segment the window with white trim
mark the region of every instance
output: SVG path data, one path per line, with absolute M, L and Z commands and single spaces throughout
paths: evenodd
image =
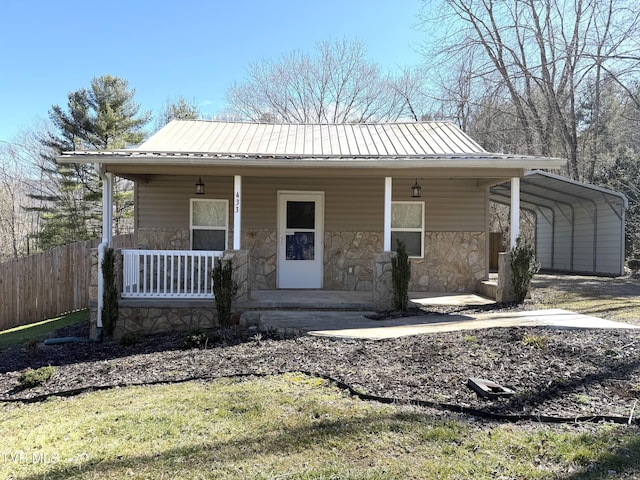
M 228 200 L 206 199 L 191 199 L 190 212 L 191 249 L 195 250 L 204 250 L 223 251 L 227 249 L 228 233 L 229 204 Z
M 424 255 L 424 202 L 400 201 L 391 203 L 391 249 L 395 251 L 398 239 L 405 244 L 408 256 L 422 258 Z

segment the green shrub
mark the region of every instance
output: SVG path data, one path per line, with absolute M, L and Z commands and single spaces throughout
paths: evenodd
M 539 335 L 528 334 L 523 337 L 522 342 L 524 345 L 533 347 L 542 350 L 546 348 L 548 341 L 546 337 Z
M 520 304 L 524 301 L 527 295 L 531 281 L 540 268 L 540 264 L 536 261 L 534 249 L 531 245 L 523 241 L 519 237 L 516 242 L 516 246 L 511 249 L 511 257 L 512 279 L 516 299 Z
M 102 262 L 102 268 L 104 284 L 102 315 L 102 320 L 104 331 L 107 337 L 112 337 L 119 315 L 118 306 L 118 293 L 116 284 L 115 265 L 115 251 L 111 248 L 106 248 Z
M 405 312 L 408 310 L 408 304 L 409 300 L 408 295 L 408 288 L 411 268 L 405 244 L 401 241 L 397 241 L 396 255 L 392 260 L 392 278 L 393 292 L 394 310 Z
M 194 348 L 205 349 L 212 341 L 211 337 L 201 330 L 197 329 L 195 330 L 189 331 L 185 337 L 183 344 L 185 349 L 190 349 Z
M 125 346 L 132 346 L 138 344 L 142 342 L 142 337 L 139 333 L 135 332 L 127 332 L 121 337 L 120 341 L 120 345 Z
M 216 308 L 218 315 L 219 324 L 222 326 L 229 326 L 231 319 L 231 310 L 232 302 L 238 290 L 238 285 L 233 278 L 233 267 L 231 259 L 224 261 L 218 257 L 215 262 L 212 274 L 214 296 Z
M 30 388 L 42 385 L 52 378 L 56 372 L 56 368 L 53 366 L 46 366 L 35 369 L 28 369 L 20 375 L 19 380 L 23 387 Z

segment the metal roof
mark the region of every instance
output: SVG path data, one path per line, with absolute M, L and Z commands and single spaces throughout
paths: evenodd
M 592 202 L 603 198 L 608 199 L 608 203 L 615 201 L 621 202 L 624 209 L 628 208 L 628 200 L 624 194 L 594 185 L 580 182 L 548 172 L 537 170 L 526 172 L 520 183 L 520 200 L 522 205 L 541 206 L 551 208 L 560 203 L 568 204 L 581 201 Z M 509 205 L 510 201 L 510 183 L 506 182 L 491 188 L 491 200 Z
M 147 172 L 156 166 L 181 168 L 185 166 L 202 167 L 267 168 L 312 168 L 387 169 L 452 168 L 472 174 L 478 169 L 559 169 L 566 163 L 565 159 L 546 157 L 493 153 L 488 152 L 451 122 L 415 122 L 368 124 L 271 124 L 211 121 L 207 120 L 173 120 L 139 147 L 122 150 L 64 152 L 56 159 L 63 163 L 87 163 L 98 162 L 104 165 L 131 167 L 136 164 Z
M 173 120 L 135 150 L 150 152 L 173 152 L 212 153 L 223 155 L 318 157 L 366 157 L 477 154 L 486 153 L 484 149 L 454 124 L 447 122 L 420 122 L 365 124 L 274 124 L 223 122 L 199 120 Z

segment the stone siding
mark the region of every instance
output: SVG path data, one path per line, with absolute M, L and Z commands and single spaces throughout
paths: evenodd
M 475 292 L 478 280 L 485 278 L 486 268 L 486 252 L 485 248 L 486 236 L 484 232 L 427 232 L 425 240 L 425 259 L 411 259 L 412 273 L 409 287 L 410 291 L 451 292 Z
M 277 239 L 276 232 L 271 230 L 250 230 L 243 233 L 241 241 L 244 248 L 250 252 L 249 257 L 249 269 L 250 279 L 249 284 L 251 289 L 260 290 L 272 290 L 276 289 L 277 279 Z
M 511 252 L 500 252 L 498 263 L 499 268 L 498 273 L 498 282 L 496 292 L 496 302 L 513 302 L 517 300 L 513 284 L 513 271 L 511 265 Z
M 394 306 L 392 267 L 393 260 L 396 256 L 396 252 L 383 252 L 375 254 L 374 267 L 374 282 L 373 297 L 374 305 L 377 311 L 386 311 L 393 310 Z
M 158 306 L 160 302 L 156 301 L 154 306 L 129 306 L 125 303 L 119 309 L 119 318 L 114 333 L 114 338 L 119 338 L 128 333 L 138 333 L 143 334 L 178 331 L 188 331 L 198 329 L 212 328 L 218 326 L 217 315 L 213 301 L 203 302 L 199 304 L 194 302 L 187 306 Z
M 233 269 L 233 279 L 236 283 L 238 288 L 234 301 L 237 302 L 248 302 L 251 298 L 251 287 L 248 280 L 250 276 L 249 259 L 249 254 L 248 250 L 227 250 L 223 253 L 222 262 L 231 261 Z
M 364 291 L 373 291 L 373 266 L 373 262 L 376 254 L 382 251 L 383 242 L 381 233 L 373 232 L 326 232 L 325 236 L 324 269 L 324 289 L 329 290 Z

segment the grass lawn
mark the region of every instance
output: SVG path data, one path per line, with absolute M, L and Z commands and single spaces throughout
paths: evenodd
M 0 332 L 0 350 L 14 346 L 22 346 L 34 342 L 41 341 L 50 336 L 56 330 L 71 325 L 89 320 L 89 310 L 87 309 L 66 314 L 59 317 L 6 330 Z
M 607 425 L 557 425 L 484 423 L 461 417 L 445 418 L 406 407 L 387 406 L 352 399 L 326 381 L 295 374 L 238 381 L 229 379 L 212 382 L 124 388 L 91 393 L 66 399 L 56 398 L 37 404 L 2 404 L 0 435 L 3 447 L 0 459 L 0 478 L 25 479 L 201 479 L 471 479 L 606 478 L 640 474 L 640 430 L 631 427 Z
M 602 295 L 600 296 L 568 291 L 560 291 L 555 293 L 548 298 L 541 304 L 541 308 L 559 308 L 584 314 L 635 325 L 640 325 L 640 297 Z

